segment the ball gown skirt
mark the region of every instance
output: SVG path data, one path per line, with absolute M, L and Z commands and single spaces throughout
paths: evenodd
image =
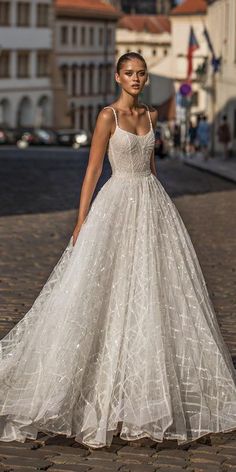
M 71 239 L 31 308 L 22 319 L 0 342 L 0 440 L 24 442 L 26 438 L 36 438 L 39 431 L 73 437 L 80 443 L 96 448 L 110 445 L 119 425 L 121 439 L 128 440 L 148 437 L 158 442 L 164 439 L 176 439 L 179 445 L 190 442 L 211 432 L 224 432 L 236 429 L 236 377 L 230 354 L 221 334 L 198 260 L 190 238 L 178 211 L 159 181 L 150 171 L 150 160 L 154 142 L 153 128 L 146 134 L 139 136 L 121 129 L 117 123 L 116 130 L 110 139 L 108 154 L 112 169 L 112 175 L 99 191 L 91 205 L 74 247 Z

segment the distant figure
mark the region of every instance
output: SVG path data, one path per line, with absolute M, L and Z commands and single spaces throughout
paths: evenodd
M 229 144 L 231 140 L 231 134 L 229 125 L 227 120 L 227 116 L 225 115 L 223 115 L 222 119 L 222 123 L 219 125 L 217 133 L 218 135 L 219 142 L 223 144 L 224 159 L 227 159 L 229 156 Z
M 210 128 L 206 115 L 202 116 L 199 122 L 197 129 L 197 139 L 199 144 L 200 150 L 201 150 L 203 154 L 204 160 L 208 160 L 208 149 L 210 133 Z
M 195 150 L 196 141 L 197 133 L 197 127 L 192 123 L 194 122 L 190 121 L 189 126 L 188 134 L 189 140 L 189 144 L 190 152 L 194 152 Z
M 176 123 L 174 127 L 173 134 L 173 142 L 175 154 L 180 152 L 181 144 L 181 131 L 180 126 Z

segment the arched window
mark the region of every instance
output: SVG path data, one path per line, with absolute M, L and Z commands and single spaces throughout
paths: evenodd
M 34 126 L 34 118 L 33 107 L 31 99 L 28 97 L 23 97 L 20 101 L 18 106 L 17 115 L 17 126 L 21 127 L 22 126 Z
M 50 126 L 51 120 L 51 109 L 50 98 L 45 95 L 39 98 L 37 105 L 37 109 L 35 119 L 35 126 Z
M 11 109 L 10 102 L 8 99 L 4 98 L 0 101 L 0 125 L 5 126 L 10 126 Z

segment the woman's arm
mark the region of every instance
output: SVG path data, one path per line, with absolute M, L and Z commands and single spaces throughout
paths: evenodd
M 88 163 L 81 191 L 79 208 L 77 218 L 77 222 L 73 234 L 73 243 L 75 243 L 81 227 L 87 215 L 94 191 L 102 171 L 104 158 L 107 147 L 114 122 L 113 112 L 109 109 L 105 109 L 100 112 L 97 119 L 92 139 Z
M 156 127 L 158 116 L 158 111 L 154 107 L 150 107 L 150 112 L 152 124 L 154 132 Z M 153 152 L 152 152 L 150 164 L 151 171 L 157 178 L 157 174 L 155 162 L 155 149 L 153 149 Z
M 155 162 L 155 151 L 153 150 L 151 157 L 150 165 L 152 174 L 154 174 L 157 178 L 157 174 Z

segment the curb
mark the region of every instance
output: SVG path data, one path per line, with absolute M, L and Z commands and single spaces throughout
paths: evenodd
M 213 168 L 205 167 L 204 164 L 202 165 L 198 162 L 191 161 L 184 159 L 183 158 L 183 163 L 186 165 L 197 168 L 198 169 L 212 174 L 229 181 L 236 183 L 236 175 L 234 175 L 230 174 L 230 169 L 226 169 L 226 170 L 223 169 L 221 170 Z

